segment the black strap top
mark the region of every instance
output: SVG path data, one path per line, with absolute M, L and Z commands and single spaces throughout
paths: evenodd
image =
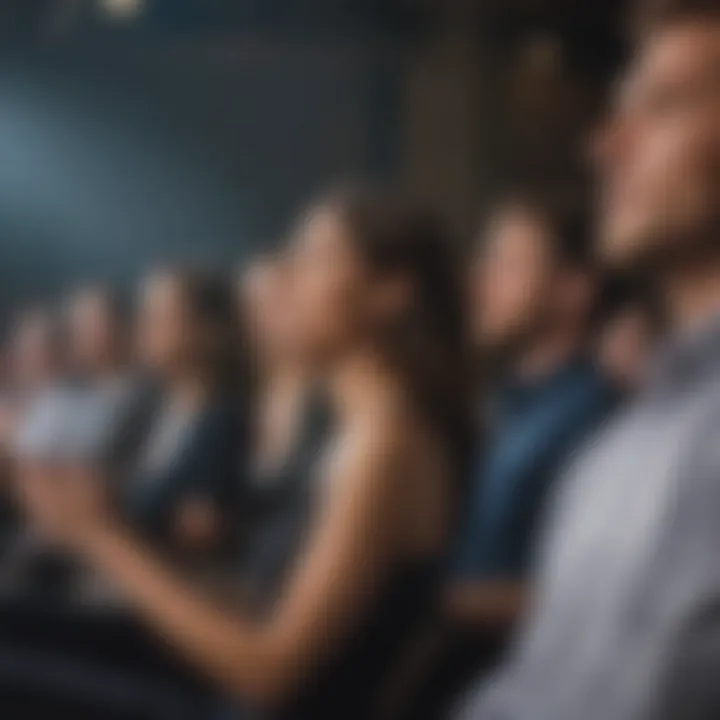
M 276 720 L 369 720 L 387 716 L 380 714 L 387 711 L 385 704 L 398 678 L 398 672 L 417 649 L 418 641 L 435 614 L 437 593 L 440 577 L 440 561 L 433 559 L 424 559 L 405 564 L 397 569 L 387 581 L 372 607 L 341 650 L 313 669 L 298 693 L 279 711 L 268 716 Z
M 267 612 L 281 594 L 290 570 L 296 558 L 313 515 L 314 503 L 314 481 L 317 461 L 322 452 L 330 430 L 330 416 L 327 406 L 318 399 L 313 397 L 304 410 L 297 441 L 284 462 L 261 477 L 256 477 L 248 484 L 254 489 L 249 492 L 247 512 L 252 530 L 243 555 L 243 580 L 248 592 L 250 605 L 260 612 Z
M 409 654 L 413 641 L 424 628 L 434 610 L 442 559 L 434 557 L 402 564 L 391 573 L 373 605 L 339 652 L 311 671 L 299 690 L 282 708 L 271 714 L 247 714 L 248 718 L 261 718 L 329 720 L 361 720 L 374 717 L 394 671 L 402 659 Z M 324 407 L 315 405 L 309 409 L 300 442 L 280 472 L 283 476 L 273 478 L 273 495 L 266 504 L 261 530 L 255 539 L 246 567 L 260 611 L 267 611 L 282 592 L 285 581 L 303 543 L 304 535 L 312 522 L 316 505 L 315 462 L 328 436 L 329 418 Z

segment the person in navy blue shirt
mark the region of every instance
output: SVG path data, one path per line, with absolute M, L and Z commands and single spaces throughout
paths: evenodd
M 587 355 L 598 283 L 586 247 L 581 214 L 530 196 L 505 201 L 494 213 L 481 240 L 479 256 L 472 275 L 473 334 L 479 350 L 499 367 L 493 392 L 487 393 L 482 446 L 477 451 L 466 515 L 452 564 L 448 603 L 453 619 L 475 628 L 510 627 L 527 601 L 527 578 L 532 562 L 538 525 L 561 469 L 604 417 L 611 405 L 615 393 Z

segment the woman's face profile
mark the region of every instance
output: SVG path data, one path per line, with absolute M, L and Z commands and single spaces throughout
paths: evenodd
M 363 317 L 369 286 L 367 273 L 354 247 L 348 230 L 336 211 L 322 207 L 311 212 L 302 222 L 288 248 L 288 283 L 286 296 L 288 305 L 289 324 L 295 337 L 295 345 L 308 357 L 316 361 L 325 361 L 342 354 L 363 341 Z

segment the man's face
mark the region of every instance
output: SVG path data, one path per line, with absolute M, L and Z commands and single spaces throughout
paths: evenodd
M 496 217 L 481 240 L 481 252 L 472 274 L 470 287 L 474 339 L 478 346 L 489 349 L 506 349 L 536 332 L 546 319 L 551 301 L 554 264 L 545 235 L 546 230 L 540 220 L 520 210 L 509 210 Z
M 613 117 L 595 149 L 601 178 L 601 254 L 608 263 L 621 268 L 666 265 L 691 258 L 704 251 L 708 242 L 713 242 L 720 251 L 720 237 L 716 237 L 720 215 L 720 22 L 711 21 L 704 25 L 687 22 L 656 31 L 648 37 L 626 79 Z
M 56 349 L 53 340 L 54 329 L 52 319 L 43 314 L 32 314 L 20 319 L 15 329 L 10 350 L 10 360 L 12 381 L 24 390 L 31 390 L 41 386 L 48 381 L 56 374 L 58 361 Z
M 117 331 L 106 302 L 103 298 L 91 291 L 81 293 L 71 300 L 68 316 L 69 339 L 71 362 L 76 370 L 82 372 L 94 372 L 112 362 L 118 344 Z

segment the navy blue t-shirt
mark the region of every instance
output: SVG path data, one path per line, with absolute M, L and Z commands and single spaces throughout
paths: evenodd
M 589 360 L 575 359 L 547 376 L 532 383 L 510 385 L 498 396 L 497 411 L 476 460 L 470 489 L 468 514 L 452 564 L 452 574 L 459 580 L 510 580 L 524 577 L 533 554 L 535 535 L 544 504 L 555 480 L 571 455 L 601 421 L 612 406 L 615 394 L 606 380 Z

